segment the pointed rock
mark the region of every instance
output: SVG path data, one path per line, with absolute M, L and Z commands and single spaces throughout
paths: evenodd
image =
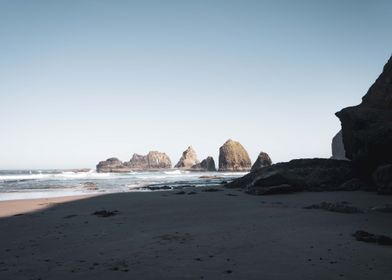
M 252 166 L 251 171 L 254 171 L 264 167 L 267 167 L 272 165 L 272 161 L 268 154 L 264 152 L 260 152 L 260 153 L 254 164 Z
M 181 158 L 175 166 L 175 168 L 185 169 L 189 169 L 193 167 L 195 165 L 199 163 L 198 158 L 197 160 L 197 155 L 195 151 L 192 147 L 193 146 L 189 146 L 182 154 Z

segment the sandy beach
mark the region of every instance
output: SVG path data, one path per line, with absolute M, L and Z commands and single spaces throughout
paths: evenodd
M 251 196 L 236 190 L 221 189 L 215 192 L 204 192 L 202 188 L 189 189 L 182 194 L 173 191 L 142 193 L 127 193 L 104 195 L 92 197 L 73 197 L 0 202 L 0 279 L 207 279 L 391 279 L 392 273 L 390 262 L 392 255 L 392 247 L 356 241 L 352 234 L 358 230 L 364 230 L 375 233 L 389 235 L 392 231 L 391 214 L 371 211 L 372 207 L 388 204 L 390 197 L 364 192 L 330 192 L 267 196 Z M 365 213 L 344 214 L 315 209 L 303 209 L 303 207 L 325 201 L 330 202 L 347 201 Z M 104 217 L 92 213 L 103 210 L 114 211 L 112 216 Z
M 81 199 L 86 199 L 94 195 L 81 195 L 79 196 L 69 196 L 48 198 L 34 199 L 9 200 L 4 201 L 0 201 L 0 218 L 4 217 L 13 216 L 18 216 L 26 213 L 30 213 L 52 207 L 57 204 L 71 201 L 75 201 Z

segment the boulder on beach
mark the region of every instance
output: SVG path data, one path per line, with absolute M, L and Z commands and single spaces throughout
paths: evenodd
M 114 158 L 110 158 L 104 161 L 99 162 L 97 166 L 96 167 L 97 172 L 101 173 L 108 172 L 128 172 L 131 170 L 126 166 L 117 158 L 113 157 Z
M 328 159 L 299 159 L 288 162 L 275 164 L 269 167 L 262 168 L 250 173 L 227 184 L 226 187 L 237 188 L 243 188 L 247 193 L 259 195 L 282 193 L 289 193 L 301 191 L 328 191 L 345 190 L 345 183 L 351 180 L 355 177 L 351 162 L 347 161 Z M 352 187 L 350 184 L 350 191 Z
M 134 154 L 129 162 L 125 163 L 125 165 L 133 170 L 144 170 L 165 169 L 169 169 L 173 166 L 172 165 L 170 158 L 164 153 L 156 151 L 151 151 L 146 155 L 144 155 Z
M 214 161 L 213 157 L 210 156 L 205 159 L 201 161 L 201 162 L 194 165 L 193 165 L 191 169 L 197 171 L 216 171 L 215 161 Z
M 220 147 L 219 152 L 219 171 L 249 171 L 251 167 L 251 161 L 247 152 L 243 146 L 239 142 L 229 139 Z
M 258 156 L 258 157 L 252 166 L 251 170 L 252 172 L 264 167 L 267 167 L 272 165 L 272 161 L 268 154 L 264 152 L 260 152 L 260 153 Z
M 197 155 L 195 151 L 192 147 L 193 146 L 189 146 L 182 154 L 182 155 L 178 162 L 174 167 L 176 168 L 185 169 L 189 169 L 193 167 L 195 165 L 199 163 L 198 158 L 197 160 Z
M 377 188 L 378 193 L 383 194 L 392 194 L 392 164 L 387 165 L 379 166 L 373 174 L 373 179 Z
M 345 153 L 345 151 L 343 141 L 342 132 L 341 130 L 333 137 L 331 146 L 332 150 L 332 159 L 345 160 L 347 160 Z
M 381 74 L 362 99 L 362 103 L 356 106 L 345 108 L 336 114 L 340 120 L 342 125 L 342 133 L 344 146 L 347 158 L 351 159 L 355 167 L 359 169 L 361 173 L 369 177 L 379 166 L 387 164 L 392 164 L 392 73 L 392 56 L 385 66 Z

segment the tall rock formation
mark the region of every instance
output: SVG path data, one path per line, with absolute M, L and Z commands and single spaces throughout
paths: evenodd
M 258 156 L 258 157 L 252 166 L 251 171 L 255 171 L 261 168 L 270 166 L 272 165 L 272 161 L 268 154 L 264 152 L 260 152 L 260 153 Z
M 195 151 L 192 147 L 193 146 L 189 146 L 182 154 L 181 158 L 175 166 L 175 168 L 185 169 L 189 169 L 193 166 L 199 163 L 198 158 L 197 160 L 197 155 Z
M 343 141 L 347 157 L 352 160 L 356 168 L 363 174 L 368 176 L 379 166 L 392 163 L 392 56 L 385 66 L 381 74 L 362 99 L 362 104 L 355 106 L 346 108 L 335 114 L 341 121 L 342 127 Z
M 151 151 L 146 155 L 144 155 L 134 154 L 129 162 L 125 163 L 125 165 L 133 170 L 144 170 L 165 169 L 169 169 L 173 166 L 172 165 L 170 158 L 164 153 L 156 151 Z
M 213 158 L 214 157 L 209 156 L 201 162 L 197 164 L 193 165 L 191 169 L 197 171 L 216 171 L 215 162 Z
M 249 171 L 251 167 L 251 161 L 247 152 L 244 148 L 239 142 L 230 139 L 225 142 L 223 146 L 220 147 L 219 154 L 219 171 Z
M 347 159 L 345 155 L 345 151 L 343 141 L 342 132 L 341 130 L 333 137 L 332 142 L 331 149 L 332 147 L 332 159 L 344 160 L 348 160 Z

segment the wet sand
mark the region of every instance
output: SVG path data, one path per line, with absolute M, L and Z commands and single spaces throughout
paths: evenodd
M 379 234 L 392 235 L 392 214 L 370 211 L 372 207 L 391 203 L 391 197 L 362 192 L 299 193 L 290 195 L 252 196 L 236 190 L 223 189 L 215 192 L 204 192 L 200 189 L 186 189 L 184 194 L 175 194 L 179 191 L 110 194 L 91 197 L 75 197 L 10 201 L 0 202 L 0 279 L 223 279 L 392 279 L 392 247 L 357 241 L 351 236 L 357 229 Z M 365 213 L 342 214 L 316 209 L 303 209 L 303 207 L 325 201 L 330 202 L 347 201 Z M 105 218 L 93 212 L 106 210 L 113 214 Z

